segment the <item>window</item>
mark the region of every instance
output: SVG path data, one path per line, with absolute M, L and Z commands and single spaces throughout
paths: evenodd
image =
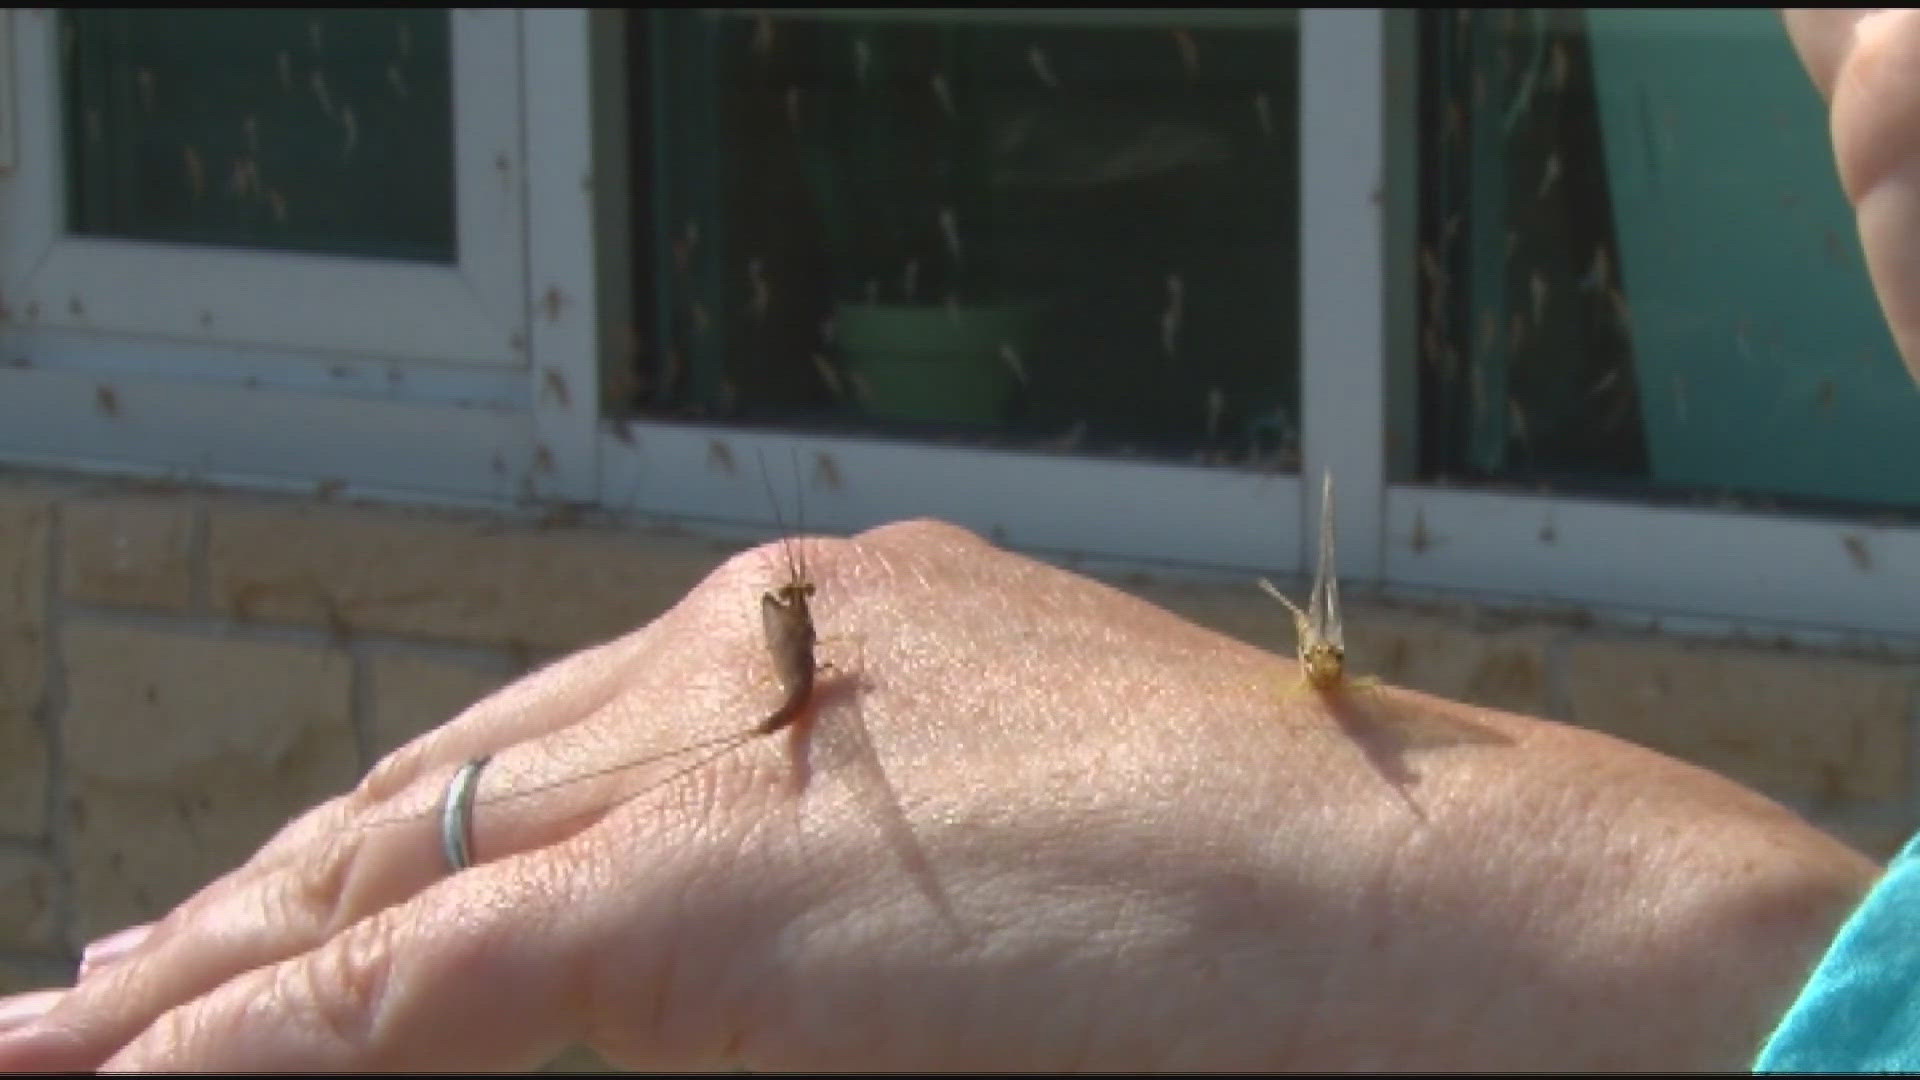
M 451 72 L 448 13 L 431 9 L 227 11 L 96 10 L 73 10 L 62 15 L 63 106 L 65 134 L 68 228 L 74 235 L 307 251 L 449 263 L 455 261 Z
M 641 413 L 940 438 L 987 445 L 1254 467 L 1297 467 L 1297 25 L 1291 11 L 1217 25 L 1187 13 L 972 17 L 907 13 L 757 15 L 673 10 L 637 20 L 652 72 L 656 257 L 651 278 L 657 337 L 631 399 Z
M 1825 111 L 1773 11 L 1516 10 L 1423 12 L 1418 21 L 1420 170 L 1414 370 L 1418 454 L 1389 490 L 1389 579 L 1422 584 L 1487 588 L 1685 616 L 1749 617 L 1912 633 L 1920 623 L 1895 582 L 1912 579 L 1920 482 L 1904 464 L 1920 447 L 1920 402 L 1876 306 L 1829 150 Z
M 1920 417 L 1864 281 L 1815 98 L 1772 13 L 1559 11 L 637 11 L 384 10 L 198 14 L 0 11 L 12 47 L 9 172 L 0 173 L 0 456 L 494 505 L 563 499 L 641 515 L 771 525 L 758 457 L 781 484 L 797 462 L 809 528 L 848 531 L 915 514 L 944 517 L 1030 551 L 1248 573 L 1303 571 L 1320 470 L 1334 472 L 1343 573 L 1397 591 L 1457 590 L 1677 618 L 1880 635 L 1920 633 L 1920 612 L 1895 585 L 1920 573 L 1908 448 Z
M 1825 111 L 1773 11 L 1711 12 L 1516 9 L 1425 16 L 1422 45 L 1431 80 L 1423 97 L 1426 192 L 1422 233 L 1422 477 L 1547 484 L 1557 491 L 1631 492 L 1635 497 L 1760 508 L 1818 507 L 1901 517 L 1920 509 L 1920 476 L 1903 464 L 1920 454 L 1920 402 L 1874 300 L 1828 147 Z
M 1300 464 L 1299 18 L 1293 11 L 909 11 L 769 13 L 712 10 L 633 13 L 627 57 L 634 145 L 632 356 L 609 391 L 608 407 L 638 439 L 608 447 L 604 461 L 616 502 L 701 516 L 766 518 L 753 449 L 784 468 L 788 449 L 805 444 L 810 517 L 848 529 L 911 513 L 947 516 L 1020 545 L 1102 555 L 1265 567 L 1298 565 L 1296 471 Z M 1116 507 L 1149 505 L 1165 512 L 1116 530 Z M 1215 521 L 1198 545 L 1186 522 Z
M 13 36 L 17 166 L 0 184 L 0 341 L 8 379 L 0 398 L 0 451 L 21 459 L 113 464 L 145 471 L 466 497 L 508 497 L 537 479 L 552 487 L 568 461 L 552 451 L 541 459 L 531 402 L 519 15 L 509 11 L 147 13 L 32 9 L 4 12 Z

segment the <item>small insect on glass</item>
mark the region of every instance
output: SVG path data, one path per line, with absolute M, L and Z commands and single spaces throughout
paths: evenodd
M 1305 683 L 1324 694 L 1339 689 L 1346 678 L 1345 655 L 1334 558 L 1334 523 L 1331 473 L 1327 470 L 1323 475 L 1318 561 L 1307 608 L 1304 612 L 1265 578 L 1258 580 L 1261 588 L 1288 608 L 1294 620 L 1299 658 Z

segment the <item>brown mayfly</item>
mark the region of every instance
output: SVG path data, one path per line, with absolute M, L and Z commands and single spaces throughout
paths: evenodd
M 779 545 L 784 558 L 784 579 L 758 594 L 762 628 L 774 674 L 783 689 L 780 703 L 762 719 L 725 734 L 692 742 L 676 749 L 612 763 L 569 776 L 475 801 L 475 806 L 489 806 L 524 798 L 552 789 L 702 751 L 711 751 L 627 798 L 636 798 L 675 782 L 752 739 L 784 730 L 805 716 L 813 699 L 817 675 L 834 667 L 816 658 L 818 635 L 810 602 L 817 589 L 807 570 L 797 535 L 788 534 L 762 455 L 761 472 L 780 533 Z M 416 820 L 427 814 L 411 813 L 362 823 L 360 829 Z
M 787 726 L 799 717 L 811 698 L 817 674 L 828 666 L 816 659 L 818 636 L 810 601 L 817 590 L 800 556 L 797 534 L 789 539 L 762 455 L 760 463 L 763 481 L 781 533 L 781 546 L 787 562 L 785 581 L 760 595 L 760 606 L 763 631 L 776 674 L 787 692 L 782 704 L 751 730 L 755 734 L 769 734 Z M 796 473 L 796 499 L 804 489 Z M 804 514 L 797 505 L 796 514 Z

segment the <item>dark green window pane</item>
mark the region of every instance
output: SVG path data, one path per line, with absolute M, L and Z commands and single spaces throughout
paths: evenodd
M 1764 508 L 1798 507 L 1872 513 L 1920 509 L 1920 401 L 1873 298 L 1849 209 L 1835 175 L 1824 107 L 1772 11 L 1554 9 L 1452 10 L 1423 14 L 1419 369 L 1421 476 Z
M 1291 14 L 1232 27 L 1032 13 L 972 21 L 964 13 L 757 17 L 674 11 L 648 19 L 634 69 L 650 72 L 652 97 L 640 118 L 653 170 L 643 205 L 655 233 L 650 338 L 633 404 L 647 413 L 1216 463 L 1286 465 L 1297 459 L 1297 36 Z
M 64 13 L 63 38 L 70 230 L 81 235 L 443 262 L 456 259 L 449 28 L 446 10 L 394 8 L 369 11 L 298 9 L 267 11 L 92 10 Z

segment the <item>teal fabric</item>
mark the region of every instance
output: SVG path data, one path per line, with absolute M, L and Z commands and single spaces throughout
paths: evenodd
M 1920 835 L 1915 835 L 1889 865 L 1885 873 L 1842 928 L 1801 993 L 1758 1056 L 1754 1068 L 1758 1072 L 1920 1071 Z

